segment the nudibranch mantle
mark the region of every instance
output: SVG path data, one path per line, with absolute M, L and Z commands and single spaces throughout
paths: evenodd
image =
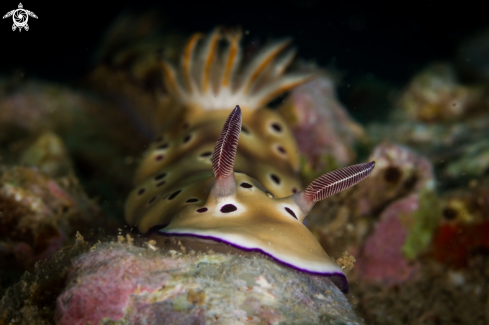
M 301 271 L 330 277 L 344 292 L 348 292 L 348 284 L 342 269 L 328 256 L 312 234 L 302 222 L 316 202 L 356 184 L 369 175 L 374 167 L 374 162 L 351 166 L 320 176 L 302 192 L 298 175 L 298 156 L 295 141 L 284 120 L 277 112 L 261 107 L 276 95 L 310 79 L 310 74 L 290 76 L 284 73 L 291 60 L 291 51 L 278 58 L 287 42 L 271 44 L 238 73 L 240 47 L 238 43 L 241 33 L 223 34 L 217 28 L 196 51 L 199 35 L 191 37 L 182 57 L 182 72 L 180 77 L 168 63 L 163 63 L 163 71 L 168 88 L 175 101 L 178 112 L 170 112 L 168 126 L 149 148 L 135 176 L 136 187 L 130 194 L 125 206 L 126 221 L 144 233 L 156 226 L 162 226 L 158 232 L 167 236 L 195 237 L 225 243 L 246 251 L 259 251 L 281 263 Z M 240 98 L 248 103 L 243 110 L 237 105 L 229 115 L 229 107 L 219 107 Z M 223 35 L 230 44 L 220 53 L 216 44 Z
M 346 287 L 346 281 L 340 267 L 331 260 L 311 233 L 302 223 L 285 209 L 289 208 L 297 217 L 301 213 L 298 207 L 290 200 L 272 199 L 258 187 L 257 181 L 243 174 L 235 173 L 236 184 L 253 184 L 251 188 L 238 187 L 234 195 L 218 200 L 211 194 L 206 202 L 198 206 L 187 207 L 174 217 L 168 226 L 159 231 L 166 235 L 185 236 L 216 240 L 247 251 L 259 251 L 282 263 L 305 272 L 327 275 L 337 275 L 340 279 L 342 288 Z M 224 207 L 231 205 L 237 210 L 227 213 L 220 212 Z M 197 212 L 203 207 L 208 208 L 204 213 Z

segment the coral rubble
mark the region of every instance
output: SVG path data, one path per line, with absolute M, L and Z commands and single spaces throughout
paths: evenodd
M 35 262 L 51 256 L 64 246 L 72 242 L 75 232 L 81 230 L 87 230 L 98 225 L 103 225 L 100 221 L 100 211 L 97 205 L 86 196 L 79 186 L 78 181 L 73 177 L 55 180 L 35 168 L 0 166 L 0 257 L 2 261 L 0 270 L 32 270 Z
M 393 111 L 397 118 L 405 118 L 413 120 L 428 122 L 439 122 L 454 121 L 458 119 L 463 118 L 482 112 L 488 106 L 484 101 L 482 89 L 461 85 L 456 78 L 454 70 L 450 65 L 442 64 L 437 64 L 430 66 L 415 76 L 407 87 L 402 93 L 397 104 L 398 110 Z

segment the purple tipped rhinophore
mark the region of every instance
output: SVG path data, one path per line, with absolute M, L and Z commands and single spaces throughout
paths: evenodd
M 348 188 L 358 183 L 367 177 L 371 172 L 376 164 L 373 160 L 372 162 L 350 166 L 322 175 L 310 184 L 305 191 L 305 195 L 314 202 L 320 201 L 324 199 Z
M 216 178 L 225 178 L 233 174 L 233 167 L 236 155 L 239 136 L 241 131 L 242 119 L 241 110 L 238 104 L 227 119 L 215 146 L 212 158 L 213 171 Z

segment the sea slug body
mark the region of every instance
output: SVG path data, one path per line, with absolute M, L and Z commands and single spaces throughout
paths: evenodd
M 227 32 L 217 29 L 207 37 L 197 34 L 191 37 L 183 52 L 180 71 L 165 61 L 163 71 L 167 88 L 173 98 L 174 106 L 168 116 L 167 126 L 149 147 L 136 173 L 135 187 L 128 197 L 125 208 L 126 222 L 137 227 L 143 233 L 159 225 L 159 233 L 168 236 L 182 236 L 219 241 L 246 251 L 258 251 L 283 264 L 301 271 L 330 277 L 344 292 L 348 292 L 348 284 L 342 270 L 324 251 L 315 238 L 302 222 L 315 203 L 356 184 L 369 175 L 376 163 L 372 162 L 346 167 L 321 176 L 302 191 L 298 173 L 299 159 L 295 141 L 285 121 L 277 112 L 264 107 L 270 100 L 290 89 L 311 79 L 315 75 L 285 73 L 294 56 L 294 50 L 284 51 L 289 44 L 288 40 L 273 43 L 267 46 L 245 65 L 241 64 L 240 31 Z

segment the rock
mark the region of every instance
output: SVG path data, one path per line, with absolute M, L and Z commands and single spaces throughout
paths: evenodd
M 452 267 L 461 268 L 468 266 L 471 257 L 489 250 L 489 176 L 484 179 L 474 180 L 469 183 L 467 187 L 460 188 L 442 194 L 442 210 L 443 220 L 436 232 L 434 238 L 432 245 L 431 256 L 440 262 Z
M 56 299 L 63 288 L 69 268 L 75 258 L 88 251 L 90 247 L 87 242 L 84 242 L 80 234 L 78 234 L 76 244 L 70 247 L 62 249 L 54 254 L 51 258 L 40 261 L 36 263 L 33 272 L 25 272 L 19 282 L 11 286 L 3 296 L 0 301 L 0 324 L 22 324 L 43 325 L 54 324 L 54 312 Z
M 421 153 L 431 160 L 437 169 L 441 170 L 440 176 L 446 178 L 447 188 L 453 183 L 461 183 L 466 181 L 465 175 L 480 177 L 486 172 L 488 158 L 487 145 L 489 118 L 487 112 L 489 107 L 488 86 L 463 84 L 459 81 L 452 66 L 447 64 L 433 64 L 413 77 L 410 83 L 400 94 L 390 117 L 388 123 L 372 123 L 367 128 L 369 136 L 375 141 L 394 141 L 408 146 Z
M 318 203 L 322 208 L 312 213 L 307 225 L 318 238 L 324 248 L 334 256 L 345 249 L 356 257 L 358 265 L 350 276 L 354 280 L 359 279 L 371 282 L 377 282 L 387 285 L 397 285 L 413 278 L 419 268 L 412 262 L 422 253 L 426 253 L 434 233 L 439 225 L 442 215 L 435 189 L 436 184 L 432 165 L 429 160 L 406 147 L 389 143 L 382 143 L 376 147 L 367 161 L 375 161 L 376 165 L 369 177 L 354 187 L 330 198 L 324 204 Z
M 489 322 L 489 311 L 487 307 L 488 287 L 480 284 L 486 283 L 489 272 L 489 260 L 480 255 L 471 257 L 470 265 L 467 269 L 455 271 L 432 261 L 422 261 L 419 279 L 409 283 L 388 288 L 381 284 L 373 283 L 361 283 L 357 286 L 352 286 L 358 304 L 358 308 L 365 318 L 365 322 L 369 324 L 391 325 L 422 324 L 432 325 L 439 324 L 485 324 Z
M 305 274 L 278 264 L 260 254 L 223 254 L 210 251 L 206 253 L 183 253 L 173 250 L 163 253 L 151 244 L 148 249 L 116 243 L 102 244 L 76 259 L 68 273 L 65 287 L 56 302 L 56 324 L 96 324 L 109 321 L 114 324 L 263 324 L 362 324 L 354 314 L 345 296 L 328 278 Z
M 81 231 L 100 226 L 100 212 L 96 204 L 87 198 L 74 177 L 55 180 L 35 168 L 0 166 L 0 261 L 0 270 L 32 270 L 35 262 L 50 257 L 57 251 L 67 244 L 72 243 L 76 230 Z
M 450 159 L 441 172 L 442 175 L 451 179 L 455 179 L 463 175 L 467 177 L 479 178 L 489 172 L 489 140 L 485 138 L 475 142 L 468 144 L 459 151 L 456 159 Z
M 435 64 L 428 67 L 414 77 L 406 88 L 399 97 L 394 114 L 399 119 L 408 119 L 426 122 L 439 122 L 460 121 L 460 119 L 469 117 L 482 112 L 487 108 L 487 103 L 484 99 L 482 89 L 471 86 L 462 85 L 458 81 L 455 75 L 454 69 L 449 65 L 445 64 Z
M 332 79 L 326 76 L 321 76 L 303 85 L 294 88 L 287 100 L 280 109 L 291 127 L 297 141 L 300 152 L 306 157 L 314 169 L 334 168 L 336 166 L 323 166 L 328 163 L 324 159 L 328 156 L 333 158 L 333 165 L 344 165 L 349 164 L 355 159 L 355 153 L 351 150 L 359 140 L 366 137 L 362 127 L 352 119 L 346 110 L 336 97 L 334 85 Z
M 55 133 L 47 132 L 38 137 L 33 144 L 22 153 L 20 160 L 21 164 L 29 166 L 36 166 L 43 172 L 53 177 L 58 177 L 72 175 L 74 174 L 72 163 L 68 156 L 66 148 L 61 138 L 59 138 Z
M 333 256 L 337 256 L 346 250 L 356 256 L 356 249 L 363 244 L 365 237 L 370 231 L 382 212 L 390 203 L 408 196 L 425 191 L 429 192 L 435 190 L 435 181 L 431 162 L 421 155 L 406 147 L 385 142 L 377 146 L 366 161 L 375 161 L 376 165 L 369 177 L 353 187 L 318 203 L 305 220 L 305 223 L 317 237 L 324 249 Z
M 413 261 L 419 251 L 425 250 L 429 244 L 440 219 L 440 213 L 433 201 L 425 198 L 433 198 L 428 194 L 422 193 L 425 197 L 419 194 L 413 194 L 398 200 L 388 206 L 382 213 L 372 232 L 365 241 L 360 253 L 357 257 L 358 265 L 356 272 L 358 278 L 364 281 L 380 283 L 386 286 L 399 285 L 414 278 L 419 273 L 419 262 Z
M 448 223 L 471 224 L 476 224 L 489 219 L 489 177 L 487 176 L 484 178 L 471 180 L 467 185 L 451 191 L 443 193 L 442 198 L 443 219 Z
M 434 190 L 436 185 L 432 163 L 428 159 L 405 146 L 385 142 L 378 145 L 369 157 L 367 161 L 375 161 L 376 165 L 370 176 L 365 180 L 356 186 L 354 195 L 356 203 L 355 209 L 357 214 L 362 215 L 369 215 L 374 214 L 385 207 L 388 203 L 405 196 L 425 190 Z
M 471 224 L 451 223 L 446 223 L 440 226 L 434 237 L 432 255 L 435 259 L 447 265 L 457 268 L 467 267 L 471 256 L 478 255 L 479 252 L 487 252 L 489 249 L 489 221 L 485 220 L 480 222 Z
M 41 169 L 52 169 L 53 158 L 61 169 L 53 172 L 63 174 L 66 164 L 61 164 L 60 157 L 54 157 L 50 147 L 53 143 L 53 138 L 46 139 L 46 134 L 54 134 L 62 140 L 66 149 L 67 158 L 72 162 L 78 177 L 89 195 L 102 197 L 106 214 L 118 215 L 122 213 L 123 199 L 131 188 L 135 157 L 139 155 L 146 141 L 137 130 L 123 108 L 113 104 L 107 99 L 89 92 L 75 89 L 66 86 L 39 80 L 24 80 L 0 97 L 0 154 L 3 164 L 17 165 L 21 162 L 28 164 L 44 165 Z M 44 161 L 40 161 L 40 150 L 43 157 Z M 109 210 L 108 205 L 112 205 Z

